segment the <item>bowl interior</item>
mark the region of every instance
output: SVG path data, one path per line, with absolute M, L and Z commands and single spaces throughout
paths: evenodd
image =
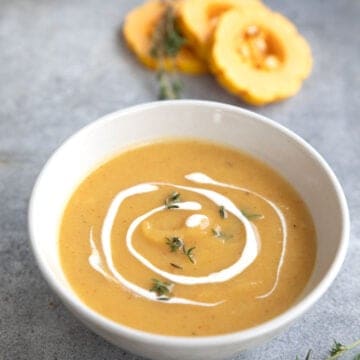
M 241 149 L 264 161 L 279 172 L 296 188 L 307 205 L 312 215 L 316 226 L 318 250 L 315 268 L 309 284 L 303 293 L 303 297 L 313 290 L 326 275 L 337 257 L 346 226 L 344 222 L 344 202 L 341 189 L 332 173 L 322 159 L 307 145 L 299 138 L 285 129 L 255 114 L 230 106 L 213 103 L 190 101 L 178 101 L 147 104 L 109 115 L 82 130 L 67 141 L 52 157 L 41 174 L 35 187 L 30 209 L 30 229 L 34 250 L 43 272 L 47 272 L 47 278 L 57 282 L 63 288 L 71 291 L 60 266 L 58 254 L 58 230 L 64 207 L 79 183 L 96 167 L 128 146 L 161 138 L 178 137 L 190 137 L 209 140 Z

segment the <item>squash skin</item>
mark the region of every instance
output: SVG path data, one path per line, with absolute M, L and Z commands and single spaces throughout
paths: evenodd
M 240 10 L 244 8 L 253 8 L 255 11 L 264 9 L 265 7 L 260 0 L 185 0 L 179 4 L 179 21 L 178 23 L 184 35 L 190 40 L 200 57 L 207 60 L 209 54 L 212 36 L 214 30 L 217 22 L 221 15 L 227 11 L 236 8 Z M 210 11 L 213 7 L 214 11 Z
M 210 68 L 220 84 L 230 92 L 241 97 L 246 101 L 255 105 L 263 105 L 284 99 L 294 95 L 300 90 L 303 80 L 310 75 L 312 64 L 311 50 L 306 41 L 298 32 L 294 25 L 282 15 L 266 10 L 260 11 L 242 11 L 232 10 L 227 12 L 221 17 L 213 34 L 210 58 Z M 256 68 L 253 64 L 245 63 L 234 46 L 235 37 L 250 25 L 256 25 L 263 29 L 266 33 L 271 35 L 280 51 L 282 59 L 278 68 L 268 71 Z
M 164 6 L 160 0 L 151 0 L 132 10 L 125 18 L 123 29 L 123 35 L 128 46 L 142 64 L 151 69 L 155 70 L 159 68 L 160 64 L 158 60 L 150 55 L 152 31 L 163 12 Z M 184 45 L 175 58 L 164 58 L 160 66 L 167 71 L 178 71 L 193 75 L 207 73 L 209 68 L 204 61 L 200 60 L 193 50 L 189 45 Z

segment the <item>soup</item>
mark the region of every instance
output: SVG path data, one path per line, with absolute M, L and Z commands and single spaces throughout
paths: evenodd
M 301 294 L 311 274 L 316 254 L 316 237 L 312 219 L 303 201 L 287 181 L 265 164 L 247 154 L 212 143 L 184 139 L 151 143 L 129 149 L 101 166 L 87 177 L 74 192 L 65 210 L 60 230 L 59 250 L 62 267 L 70 285 L 82 301 L 95 311 L 119 323 L 153 333 L 183 336 L 196 336 L 228 333 L 251 327 L 270 319 L 289 308 Z

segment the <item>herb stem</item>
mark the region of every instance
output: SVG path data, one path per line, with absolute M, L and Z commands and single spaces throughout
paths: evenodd
M 158 97 L 160 100 L 167 99 L 176 99 L 180 97 L 182 85 L 177 76 L 177 67 L 175 58 L 186 42 L 186 40 L 178 30 L 176 24 L 176 12 L 174 6 L 174 2 L 167 0 L 168 1 L 163 1 L 164 7 L 163 13 L 152 34 L 152 43 L 150 51 L 150 55 L 157 60 L 157 78 L 159 85 L 159 90 Z M 165 64 L 165 60 L 170 63 L 172 71 L 171 73 L 168 72 Z

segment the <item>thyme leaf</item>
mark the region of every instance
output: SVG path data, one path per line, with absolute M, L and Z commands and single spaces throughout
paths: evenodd
M 232 238 L 233 236 L 232 234 L 228 234 L 224 233 L 219 227 L 217 228 L 212 228 L 212 232 L 215 237 L 220 238 L 224 240 L 228 240 Z
M 190 262 L 194 264 L 195 263 L 193 251 L 194 251 L 196 247 L 191 247 L 190 249 L 186 249 L 184 245 L 183 247 L 183 253 L 187 256 L 190 261 Z
M 224 206 L 220 206 L 219 208 L 219 212 L 220 216 L 222 219 L 226 219 L 228 216 L 228 214 Z
M 182 248 L 184 248 L 184 244 L 183 240 L 179 237 L 174 236 L 172 237 L 167 237 L 166 240 L 166 244 L 170 247 L 170 251 L 172 252 L 176 252 L 178 250 Z
M 182 271 L 183 267 L 174 263 L 170 263 L 171 266 L 177 269 L 181 269 Z
M 180 194 L 177 192 L 172 192 L 165 200 L 165 207 L 168 209 L 180 208 L 178 207 L 180 206 L 176 204 L 180 202 Z
M 260 219 L 263 218 L 263 215 L 255 213 L 250 213 L 244 210 L 241 210 L 241 212 L 247 219 L 251 221 L 252 220 Z
M 166 282 L 153 278 L 152 281 L 152 286 L 150 289 L 151 292 L 155 292 L 158 297 L 159 300 L 168 300 L 168 299 L 171 295 L 171 289 L 173 285 L 170 283 Z

